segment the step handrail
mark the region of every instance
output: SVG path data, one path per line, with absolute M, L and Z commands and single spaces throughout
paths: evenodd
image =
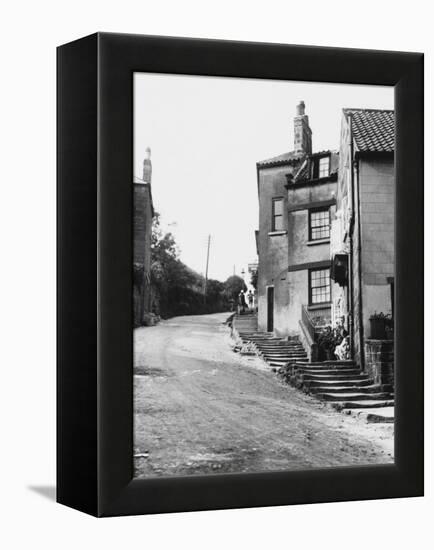
M 308 313 L 307 309 L 305 305 L 301 305 L 301 319 L 305 328 L 307 330 L 311 340 L 313 344 L 314 343 L 316 342 L 317 333 L 315 329 L 315 326 L 312 321 Z

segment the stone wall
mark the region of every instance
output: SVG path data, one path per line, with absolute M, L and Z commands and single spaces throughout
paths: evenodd
M 365 334 L 369 337 L 369 318 L 374 312 L 392 313 L 391 290 L 388 279 L 394 277 L 395 251 L 394 233 L 395 213 L 395 186 L 393 157 L 380 159 L 361 159 L 360 164 L 360 178 L 362 233 L 362 263 L 363 275 L 363 319 Z
M 151 242 L 153 211 L 151 194 L 149 184 L 139 183 L 134 183 L 133 235 L 134 243 L 133 250 L 134 268 L 133 291 L 133 303 L 134 325 L 139 327 L 143 322 L 144 314 L 151 311 L 151 298 L 150 277 L 151 255 Z
M 375 384 L 389 384 L 394 385 L 394 344 L 393 340 L 375 340 L 369 339 L 365 341 L 365 369 L 367 374 L 373 379 Z

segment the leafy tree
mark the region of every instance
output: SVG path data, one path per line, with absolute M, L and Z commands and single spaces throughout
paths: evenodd
M 228 309 L 224 283 L 217 281 L 209 280 L 207 286 L 207 298 L 205 302 L 203 293 L 204 285 L 204 277 L 200 275 L 184 264 L 179 258 L 179 249 L 172 233 L 162 231 L 160 220 L 160 215 L 156 213 L 153 223 L 151 239 L 151 282 L 154 292 L 158 296 L 159 310 L 162 317 L 169 317 L 175 315 L 184 315 L 223 311 Z
M 243 279 L 236 275 L 232 275 L 224 282 L 225 292 L 228 300 L 232 299 L 236 300 L 241 290 L 246 291 L 247 287 L 245 284 Z

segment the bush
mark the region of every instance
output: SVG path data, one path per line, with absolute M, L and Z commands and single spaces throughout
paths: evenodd
M 330 324 L 322 329 L 318 337 L 317 341 L 318 349 L 319 361 L 329 360 L 333 360 L 336 358 L 334 352 L 336 347 L 341 344 L 342 340 L 347 336 L 347 332 L 343 326 L 344 325 L 338 325 L 333 328 Z

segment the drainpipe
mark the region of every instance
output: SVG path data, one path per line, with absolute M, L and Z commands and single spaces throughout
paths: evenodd
M 358 232 L 358 243 L 357 247 L 358 251 L 358 269 L 359 291 L 359 323 L 360 345 L 360 354 L 361 370 L 364 371 L 365 367 L 364 340 L 363 306 L 362 268 L 362 244 L 361 223 L 360 200 L 360 190 L 359 167 L 359 161 L 357 157 L 353 160 L 353 165 L 355 169 L 355 173 L 357 200 L 357 210 Z
M 349 135 L 350 151 L 350 161 L 351 165 L 350 170 L 350 189 L 351 211 L 351 216 L 349 226 L 349 246 L 350 248 L 348 266 L 348 293 L 347 300 L 349 303 L 349 321 L 350 343 L 350 353 L 352 358 L 354 359 L 355 350 L 354 341 L 354 304 L 353 281 L 353 237 L 354 215 L 354 182 L 353 167 L 352 169 L 354 151 L 352 127 L 352 115 L 350 112 L 348 116 L 349 120 L 350 137 Z

